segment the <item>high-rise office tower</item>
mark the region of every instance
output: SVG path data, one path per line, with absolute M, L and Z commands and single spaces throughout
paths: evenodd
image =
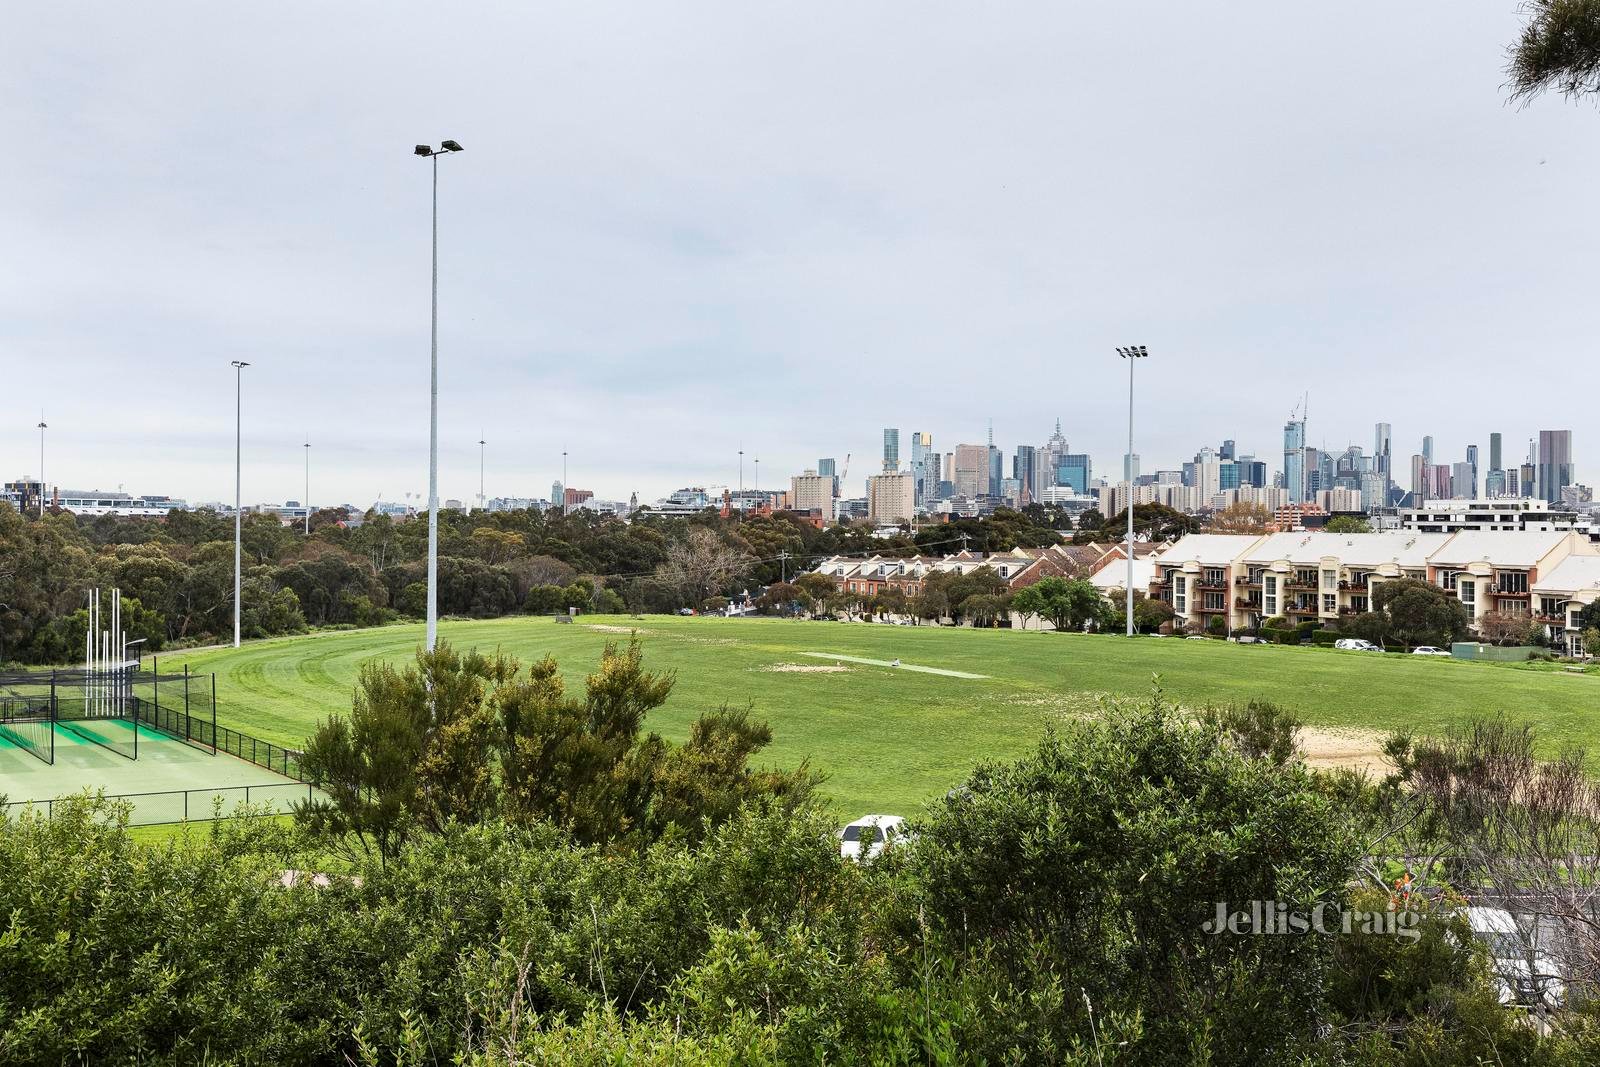
M 826 475 L 832 479 L 832 490 L 834 498 L 839 495 L 839 479 L 834 458 L 821 458 L 818 462 L 817 471 L 818 475 Z
M 1377 422 L 1375 426 L 1373 460 L 1371 469 L 1382 476 L 1385 495 L 1392 478 L 1392 426 L 1385 422 Z
M 916 431 L 911 434 L 911 456 L 910 471 L 913 475 L 915 500 L 920 505 L 930 496 L 930 482 L 929 473 L 930 459 L 936 460 L 937 454 L 933 452 L 931 433 Z M 931 480 L 934 484 L 933 493 L 936 493 L 936 477 Z
M 1424 436 L 1422 440 L 1422 453 L 1425 465 L 1430 467 L 1434 465 L 1433 460 L 1434 443 L 1432 436 Z
M 1304 503 L 1307 499 L 1306 455 L 1305 442 L 1305 420 L 1292 418 L 1284 425 L 1283 448 L 1284 459 L 1283 464 L 1284 484 L 1291 503 Z
M 883 462 L 882 469 L 886 472 L 893 472 L 899 470 L 899 430 L 894 428 L 884 428 L 883 433 Z
M 1503 469 L 1502 462 L 1502 435 L 1498 432 L 1491 432 L 1489 436 L 1489 464 L 1491 470 Z
M 1538 439 L 1537 492 L 1540 499 L 1553 504 L 1562 502 L 1562 489 L 1574 483 L 1575 479 L 1571 451 L 1571 430 L 1540 430 Z
M 1474 467 L 1470 461 L 1454 463 L 1451 474 L 1451 495 L 1453 499 L 1462 500 L 1476 499 L 1476 475 Z
M 1411 466 L 1410 491 L 1412 498 L 1410 502 L 1412 507 L 1420 507 L 1425 494 L 1425 473 L 1426 465 L 1424 456 L 1419 453 L 1411 456 Z
M 1140 476 L 1140 458 L 1138 454 L 1131 454 L 1125 453 L 1124 460 L 1123 480 L 1130 485 L 1136 484 Z
M 988 494 L 990 490 L 989 481 L 989 448 L 985 445 L 958 444 L 953 454 L 951 479 L 956 493 L 974 499 Z
M 991 442 L 988 446 L 989 479 L 990 494 L 998 496 L 1001 491 L 1000 487 L 1004 477 L 1004 460 L 1003 453 Z
M 1471 470 L 1471 481 L 1474 497 L 1476 496 L 1479 479 L 1479 450 L 1477 445 L 1468 445 L 1466 452 L 1466 461 Z
M 1014 453 L 1012 475 L 1019 485 L 1019 495 L 1021 503 L 1026 504 L 1038 499 L 1038 490 L 1036 457 L 1038 451 L 1035 446 L 1019 445 Z
M 1236 444 L 1234 439 L 1227 439 L 1222 442 L 1219 459 L 1231 461 L 1236 459 Z

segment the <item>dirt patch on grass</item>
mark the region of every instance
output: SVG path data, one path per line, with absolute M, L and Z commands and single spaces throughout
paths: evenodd
M 1337 728 L 1306 726 L 1300 730 L 1299 741 L 1307 766 L 1315 768 L 1345 767 L 1364 771 L 1374 779 L 1383 777 L 1392 770 L 1382 756 L 1382 746 L 1386 735 L 1377 732 L 1348 728 Z
M 618 634 L 634 634 L 645 635 L 655 632 L 641 627 L 630 627 L 602 624 L 585 624 L 587 629 L 598 632 Z
M 820 665 L 780 663 L 769 665 L 755 669 L 765 672 L 786 673 L 850 673 L 854 669 L 841 664 L 831 665 Z

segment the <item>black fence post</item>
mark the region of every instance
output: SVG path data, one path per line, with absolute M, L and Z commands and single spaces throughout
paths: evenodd
M 54 729 L 53 724 L 58 717 L 57 704 L 56 677 L 56 672 L 52 669 L 51 676 L 50 699 L 50 716 L 52 723 L 52 733 Z
M 212 688 L 211 718 L 212 732 L 212 747 L 214 757 L 217 753 L 217 706 L 215 673 L 211 674 Z

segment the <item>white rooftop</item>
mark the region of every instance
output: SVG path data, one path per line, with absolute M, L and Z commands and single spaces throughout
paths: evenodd
M 1281 560 L 1297 564 L 1313 564 L 1327 557 L 1338 558 L 1344 565 L 1371 566 L 1392 563 L 1402 567 L 1423 567 L 1429 556 L 1450 541 L 1452 534 L 1435 534 L 1410 531 L 1386 531 L 1369 533 L 1285 532 L 1268 536 L 1245 557 L 1252 563 L 1269 563 Z
M 1158 563 L 1169 566 L 1192 562 L 1203 564 L 1222 565 L 1229 563 L 1251 548 L 1263 536 L 1254 534 L 1187 534 L 1154 558 Z
M 1600 590 L 1600 555 L 1579 556 L 1575 555 L 1568 557 L 1555 566 L 1548 574 L 1540 574 L 1533 584 L 1533 590 L 1542 593 L 1573 593 L 1584 590 Z
M 1435 564 L 1463 564 L 1477 562 L 1510 566 L 1532 566 L 1541 558 L 1565 540 L 1575 535 L 1565 531 L 1494 531 L 1474 530 L 1460 532 L 1452 536 L 1442 548 L 1435 552 L 1431 561 Z

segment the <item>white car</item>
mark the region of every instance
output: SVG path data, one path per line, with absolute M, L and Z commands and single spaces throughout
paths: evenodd
M 1565 999 L 1566 984 L 1560 975 L 1557 961 L 1540 951 L 1535 939 L 1521 928 L 1515 918 L 1507 910 L 1490 907 L 1468 907 L 1465 912 L 1475 939 L 1487 950 L 1501 1003 L 1531 1006 L 1559 1007 Z M 1529 927 L 1536 932 L 1537 925 Z
M 1334 645 L 1335 649 L 1371 652 L 1382 652 L 1380 648 L 1372 643 L 1363 639 L 1351 638 L 1337 640 Z
M 1413 655 L 1437 656 L 1448 657 L 1452 655 L 1449 651 L 1433 646 L 1419 646 L 1411 651 Z
M 880 855 L 889 844 L 906 836 L 902 830 L 905 818 L 895 815 L 869 814 L 848 824 L 839 832 L 841 857 L 847 859 L 871 859 Z M 871 842 L 863 856 L 863 841 L 870 838 Z

